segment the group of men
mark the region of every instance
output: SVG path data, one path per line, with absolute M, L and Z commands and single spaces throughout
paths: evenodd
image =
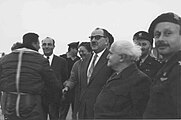
M 90 40 L 90 45 L 93 52 L 92 54 L 87 54 L 85 58 L 81 59 L 75 56 L 71 57 L 67 54 L 63 56 L 57 56 L 52 53 L 55 46 L 55 42 L 52 38 L 48 37 L 42 40 L 42 48 L 44 53 L 43 57 L 38 51 L 40 47 L 38 37 L 38 35 L 34 33 L 28 33 L 23 36 L 23 43 L 20 48 L 15 49 L 9 54 L 4 56 L 0 61 L 0 89 L 2 93 L 1 101 L 4 114 L 7 120 L 47 120 L 47 116 L 48 114 L 51 120 L 66 119 L 67 109 L 67 103 L 65 103 L 64 98 L 67 93 L 76 87 L 78 92 L 78 97 L 76 97 L 76 109 L 73 119 L 115 119 L 138 118 L 155 118 L 160 119 L 167 118 L 171 119 L 176 118 L 181 118 L 181 33 L 181 18 L 173 13 L 165 13 L 158 16 L 151 24 L 148 30 L 148 32 L 142 31 L 137 32 L 133 37 L 133 41 L 119 40 L 115 41 L 112 35 L 106 30 L 101 28 L 97 28 L 91 33 Z M 153 57 L 151 53 L 153 46 L 153 38 L 155 41 L 156 53 L 160 55 L 159 61 Z M 72 64 L 68 73 L 68 68 L 67 64 L 68 60 L 72 60 Z

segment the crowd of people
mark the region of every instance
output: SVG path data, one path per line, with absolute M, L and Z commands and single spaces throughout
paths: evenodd
M 71 106 L 73 120 L 82 119 L 181 119 L 181 18 L 174 13 L 170 12 L 161 14 L 151 22 L 147 33 L 146 30 L 136 32 L 133 36 L 133 40 L 115 40 L 111 33 L 107 30 L 102 28 L 97 28 L 91 32 L 90 42 L 73 42 L 68 45 L 68 51 L 62 55 L 54 55 L 55 41 L 52 37 L 47 37 L 40 42 L 38 33 L 28 33 L 24 34 L 22 43 L 18 42 L 11 47 L 12 52 L 0 58 L 0 77 L 1 107 L 5 120 L 65 120 L 67 116 L 68 112 Z M 43 55 L 38 52 L 40 48 L 40 44 L 43 51 Z M 152 47 L 155 42 L 155 48 Z

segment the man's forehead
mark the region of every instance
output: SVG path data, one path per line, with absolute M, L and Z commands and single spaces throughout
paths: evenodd
M 93 36 L 96 35 L 103 35 L 104 33 L 105 32 L 101 29 L 97 29 L 93 31 L 91 35 Z
M 53 43 L 53 40 L 50 38 L 44 38 L 46 39 L 42 40 L 42 43 Z
M 175 29 L 175 28 L 179 29 L 180 27 L 180 25 L 174 23 L 168 22 L 161 22 L 159 23 L 155 26 L 155 30 L 154 31 L 158 30 L 159 29 Z
M 138 42 L 141 43 L 151 43 L 146 39 L 135 39 L 134 41 L 138 43 Z

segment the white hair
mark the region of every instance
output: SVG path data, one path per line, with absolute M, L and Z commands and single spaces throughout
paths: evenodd
M 132 60 L 138 60 L 141 55 L 141 47 L 133 42 L 132 41 L 124 40 L 118 40 L 120 41 L 116 41 L 112 44 L 111 49 L 112 50 L 118 54 L 124 54 L 130 56 Z

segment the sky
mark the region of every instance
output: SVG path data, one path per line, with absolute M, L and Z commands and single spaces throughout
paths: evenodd
M 0 53 L 5 52 L 6 54 L 10 52 L 11 46 L 16 42 L 22 42 L 22 36 L 26 33 L 30 32 L 34 32 L 38 34 L 40 42 L 43 38 L 50 37 L 55 40 L 55 48 L 54 53 L 57 55 L 64 54 L 68 48 L 67 44 L 73 42 L 77 42 L 90 41 L 88 37 L 89 37 L 94 29 L 98 27 L 103 28 L 107 30 L 114 36 L 115 40 L 132 40 L 133 35 L 138 31 L 142 30 L 147 31 L 151 22 L 159 15 L 166 12 L 173 12 L 180 16 L 181 16 L 181 4 L 180 0 L 0 0 Z M 40 49 L 39 53 L 43 53 L 41 49 Z

